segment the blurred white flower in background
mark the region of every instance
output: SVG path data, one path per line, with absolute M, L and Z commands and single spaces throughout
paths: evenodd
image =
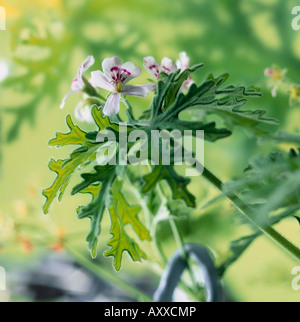
M 9 68 L 8 64 L 4 61 L 0 61 L 0 83 L 2 82 L 8 77 L 9 73 Z

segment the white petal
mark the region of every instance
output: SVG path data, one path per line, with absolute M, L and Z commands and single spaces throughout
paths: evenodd
M 76 107 L 74 113 L 76 119 L 82 122 L 93 123 L 94 121 L 92 116 L 91 111 L 88 105 L 83 102 L 80 102 Z
M 84 86 L 84 83 L 82 79 L 80 80 L 77 76 L 72 82 L 72 83 L 71 87 L 72 91 L 79 91 L 83 90 Z
M 182 70 L 183 68 L 182 64 L 180 60 L 177 60 L 176 63 L 177 68 Z
M 160 69 L 158 64 L 154 57 L 150 56 L 144 58 L 144 67 L 149 73 L 153 78 L 158 79 L 159 77 Z
M 161 72 L 163 72 L 169 75 L 169 74 L 174 73 L 177 69 L 177 67 L 175 63 L 170 59 L 166 57 L 162 59 L 161 70 Z
M 88 56 L 84 62 L 81 66 L 80 68 L 83 72 L 87 70 L 92 66 L 95 64 L 95 58 L 92 56 Z
M 61 105 L 60 104 L 60 109 L 63 109 L 65 105 L 66 101 L 69 97 L 70 96 L 76 93 L 80 92 L 81 91 L 75 90 L 70 92 L 63 98 Z
M 132 62 L 126 62 L 121 66 L 122 72 L 129 75 L 125 80 L 123 83 L 124 84 L 126 84 L 128 81 L 141 75 L 142 71 L 140 67 L 136 67 Z
M 91 82 L 93 85 L 94 86 L 102 88 L 111 92 L 113 92 L 115 91 L 115 87 L 110 83 L 108 78 L 100 71 L 95 71 L 91 73 Z
M 277 97 L 277 94 L 278 90 L 276 86 L 272 89 L 271 93 L 273 98 Z
M 148 95 L 152 88 L 153 91 L 153 85 L 155 86 L 155 84 L 148 84 L 146 85 L 136 85 L 138 86 L 127 85 L 123 87 L 122 94 L 130 96 L 145 97 Z M 152 86 L 150 89 L 150 85 L 152 85 Z
M 189 64 L 190 60 L 186 53 L 187 52 L 182 52 L 178 55 L 180 56 L 181 68 L 183 70 L 187 69 L 189 68 Z
M 83 73 L 89 69 L 95 62 L 95 60 L 93 56 L 88 56 L 84 62 L 82 64 L 78 70 L 77 77 L 73 80 L 71 88 L 73 89 L 71 90 L 84 90 L 82 89 L 86 86 L 85 85 L 83 81 Z
M 140 85 L 136 85 L 139 87 L 143 87 L 147 92 L 148 90 L 148 93 L 156 89 L 157 85 L 153 83 L 148 83 L 150 84 Z
M 120 100 L 121 94 L 119 93 L 114 93 L 109 96 L 107 100 L 103 110 L 103 114 L 107 116 L 111 116 L 119 113 L 120 107 Z
M 121 66 L 121 61 L 117 56 L 113 56 L 115 57 L 109 58 L 104 59 L 103 63 L 102 64 L 103 71 L 106 76 L 110 79 L 111 79 L 111 70 L 113 67 L 117 67 L 120 68 Z
M 0 61 L 0 83 L 2 82 L 8 77 L 9 73 L 9 68 L 8 64 L 3 61 Z

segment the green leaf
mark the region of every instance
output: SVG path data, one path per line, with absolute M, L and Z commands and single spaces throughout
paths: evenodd
M 116 177 L 116 166 L 107 165 L 105 166 L 98 166 L 94 167 L 95 172 L 93 173 L 82 174 L 83 181 L 72 189 L 72 195 L 79 193 L 88 193 L 92 194 L 93 198 L 91 202 L 86 206 L 79 207 L 77 210 L 79 219 L 90 218 L 91 222 L 91 226 L 90 231 L 86 239 L 93 258 L 95 258 L 97 254 L 97 250 L 98 238 L 100 234 L 101 230 L 100 226 L 105 210 L 109 207 L 111 202 L 110 199 L 111 188 L 114 181 Z
M 298 144 L 296 145 L 300 146 L 300 135 L 298 134 L 296 134 L 288 133 L 284 131 L 280 131 L 274 134 L 266 135 L 261 138 L 261 140 L 264 144 L 267 141 L 273 141 L 277 143 L 281 143 Z
M 300 217 L 296 216 L 293 217 L 296 219 L 300 226 Z
M 43 208 L 45 214 L 49 213 L 49 208 L 55 197 L 59 194 L 58 198 L 60 202 L 69 182 L 72 175 L 80 165 L 84 165 L 92 158 L 94 153 L 96 153 L 96 146 L 93 146 L 89 149 L 85 148 L 85 152 L 79 153 L 78 151 L 71 155 L 71 158 L 66 160 L 60 160 L 56 161 L 51 158 L 49 165 L 49 169 L 57 174 L 57 176 L 52 185 L 48 188 L 43 190 L 43 194 L 47 199 L 45 204 Z
M 231 255 L 223 264 L 219 266 L 218 270 L 219 276 L 223 276 L 228 267 L 238 260 L 241 256 L 246 250 L 254 241 L 259 235 L 260 234 L 253 234 L 255 235 L 246 236 L 232 242 L 231 241 L 230 247 Z
M 201 122 L 181 121 L 183 120 L 176 119 L 171 122 L 165 121 L 164 120 L 161 124 L 157 122 L 155 128 L 161 130 L 165 129 L 166 130 L 170 131 L 177 130 L 181 131 L 182 135 L 184 135 L 184 131 L 189 130 L 193 131 L 193 135 L 195 136 L 197 131 L 203 130 L 204 132 L 204 138 L 205 140 L 210 142 L 214 142 L 220 139 L 226 138 L 232 134 L 229 130 L 222 128 L 224 129 L 217 129 L 216 127 L 216 123 L 214 122 L 207 123 L 205 124 Z
M 147 193 L 154 189 L 159 182 L 163 180 L 166 180 L 171 189 L 172 193 L 174 199 L 181 199 L 185 202 L 188 207 L 196 207 L 195 198 L 188 190 L 186 186 L 190 183 L 190 179 L 178 175 L 172 166 L 165 166 L 159 165 L 155 166 L 153 171 L 145 176 L 144 177 L 145 184 L 142 190 L 145 193 Z
M 57 177 L 54 182 L 52 186 L 48 188 L 43 190 L 43 194 L 47 199 L 47 200 L 43 208 L 44 214 L 46 214 L 49 212 L 49 208 L 56 196 L 59 192 L 59 201 L 61 201 L 64 192 L 69 183 L 69 177 L 71 173 L 70 173 L 69 169 L 63 169 L 62 166 L 64 160 L 59 160 L 55 161 L 54 159 L 51 159 L 48 166 L 50 170 L 57 173 Z
M 255 210 L 259 217 L 262 214 L 268 215 L 271 211 L 286 207 L 300 204 L 300 157 L 293 149 L 289 154 L 285 153 L 273 153 L 266 156 L 260 155 L 257 156 L 252 159 L 248 167 L 240 178 L 227 183 L 224 186 L 224 190 L 233 192 L 240 195 L 240 196 L 246 203 L 260 206 Z
M 75 126 L 72 120 L 70 115 L 67 115 L 66 120 L 68 126 L 71 132 L 67 133 L 57 133 L 55 138 L 51 140 L 50 139 L 49 145 L 52 146 L 56 146 L 60 147 L 70 145 L 84 145 L 87 139 L 86 138 L 86 132 L 82 131 L 78 126 Z
M 111 122 L 109 118 L 109 117 L 106 116 L 104 117 L 101 110 L 98 110 L 98 107 L 95 105 L 92 109 L 92 111 L 91 112 L 95 122 L 98 127 L 99 131 L 110 130 L 114 131 L 115 132 L 119 132 L 119 125 Z
M 166 96 L 165 106 L 166 108 L 172 104 L 175 100 L 183 84 L 191 74 L 199 69 L 205 65 L 203 64 L 199 64 L 187 69 L 186 69 L 179 74 L 177 78 L 176 76 L 170 87 Z
M 184 110 L 191 107 L 198 109 L 204 109 L 209 114 L 217 115 L 223 118 L 225 122 L 230 128 L 234 125 L 239 125 L 257 134 L 261 134 L 266 133 L 265 130 L 260 129 L 258 125 L 264 125 L 268 124 L 275 125 L 279 123 L 274 119 L 265 117 L 266 112 L 262 110 L 244 110 L 240 109 L 247 103 L 247 98 L 260 97 L 261 93 L 252 88 L 247 89 L 242 86 L 229 86 L 225 88 L 221 88 L 221 85 L 228 79 L 228 74 L 225 74 L 215 79 L 211 74 L 206 81 L 199 86 L 193 84 L 186 95 L 180 93 L 174 103 L 169 107 L 164 115 L 159 115 L 159 120 L 163 120 L 167 121 L 172 120 L 176 117 Z
M 262 232 L 253 227 L 252 227 L 255 231 L 255 233 L 251 235 L 243 237 L 230 243 L 230 250 L 231 254 L 228 259 L 219 266 L 218 271 L 221 276 L 224 275 L 225 271 L 243 255 L 247 248 L 251 246 L 256 239 L 263 234 Z M 296 206 L 292 206 L 288 208 L 278 215 L 274 216 L 270 218 L 270 225 L 274 225 L 278 223 L 282 220 L 290 216 L 300 209 L 300 205 Z
M 128 234 L 125 229 L 127 224 L 131 226 L 140 240 L 146 240 L 151 241 L 151 238 L 147 229 L 140 221 L 138 217 L 140 210 L 140 206 L 130 206 L 127 202 L 121 191 L 122 184 L 116 180 L 112 188 L 113 205 L 109 209 L 112 224 L 110 232 L 113 236 L 107 244 L 112 248 L 104 254 L 107 256 L 114 256 L 114 267 L 119 271 L 121 267 L 122 257 L 125 250 L 128 253 L 134 261 L 141 261 L 142 259 L 146 259 L 146 254 L 141 250 L 139 246 Z
M 58 194 L 58 200 L 61 201 L 63 195 L 70 181 L 72 174 L 77 170 L 79 166 L 84 166 L 93 159 L 96 152 L 99 146 L 89 142 L 86 138 L 84 141 L 85 132 L 81 131 L 76 125 L 75 127 L 69 115 L 68 115 L 66 120 L 69 127 L 71 131 L 66 134 L 58 133 L 55 139 L 51 140 L 51 144 L 60 146 L 73 145 L 83 145 L 78 149 L 74 150 L 69 159 L 54 161 L 56 160 L 51 159 L 49 163 L 49 169 L 57 174 L 56 178 L 53 183 L 49 188 L 43 190 L 43 194 L 47 199 L 43 209 L 45 215 L 49 212 L 49 208 L 53 201 Z
M 300 208 L 300 157 L 293 149 L 289 154 L 285 153 L 275 153 L 265 156 L 257 156 L 252 160 L 242 177 L 224 185 L 223 190 L 229 192 L 239 194 L 241 198 L 255 209 L 255 221 L 267 222 L 271 226 L 276 224 L 286 218 L 294 215 Z M 230 247 L 232 255 L 220 266 L 220 273 L 224 273 L 227 268 L 238 259 L 257 237 L 261 236 L 262 232 L 258 230 L 255 226 L 251 226 L 255 233 L 233 242 Z M 280 208 L 282 212 L 277 213 Z M 276 215 L 271 213 L 276 211 Z

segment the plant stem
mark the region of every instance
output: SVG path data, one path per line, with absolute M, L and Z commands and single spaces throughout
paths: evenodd
M 222 188 L 223 186 L 222 181 L 206 168 L 204 168 L 203 176 L 213 185 L 220 191 L 224 194 L 234 207 L 262 232 L 272 240 L 279 246 L 295 259 L 300 262 L 300 249 L 293 244 L 269 225 L 268 223 L 259 223 L 252 218 L 254 218 L 253 214 L 253 210 L 247 205 L 235 194 L 230 192 L 231 193 L 224 192 Z
M 182 255 L 185 260 L 187 264 L 187 267 L 192 283 L 195 290 L 195 295 L 199 294 L 200 290 L 199 286 L 194 275 L 194 273 L 191 266 L 189 261 L 189 257 L 185 249 L 184 245 L 184 241 L 182 236 L 180 233 L 176 223 L 174 219 L 171 214 L 171 216 L 169 216 L 169 220 L 172 231 L 177 244 L 181 251 Z
M 147 205 L 139 191 L 135 186 L 130 180 L 127 174 L 125 174 L 124 178 L 126 181 L 132 188 L 131 190 L 137 199 L 139 200 L 144 213 L 148 216 L 150 221 L 151 219 L 151 215 Z M 163 262 L 163 263 L 166 267 L 168 260 L 162 249 L 161 245 L 156 237 L 157 230 L 156 229 L 156 223 L 151 222 L 151 225 L 155 225 L 155 227 L 152 233 L 155 246 L 156 250 L 161 258 Z M 183 291 L 185 291 L 192 299 L 196 300 L 198 299 L 194 293 L 195 293 L 190 287 L 184 284 L 184 282 L 180 281 L 179 285 Z M 165 198 L 161 190 L 162 189 L 157 189 L 157 191 L 159 195 L 162 202 L 164 202 Z M 174 229 L 175 229 L 174 234 L 177 234 L 177 227 L 175 226 Z M 176 224 L 173 218 L 171 218 L 174 223 L 174 225 L 176 225 Z M 194 280 L 192 276 L 192 282 L 195 284 Z M 200 293 L 198 292 L 197 292 L 198 295 Z M 181 238 L 180 236 L 179 234 L 179 238 Z M 183 246 L 183 242 L 182 240 L 182 244 Z M 177 244 L 179 244 L 178 241 Z M 180 247 L 182 250 L 181 246 Z
M 146 302 L 153 302 L 153 298 L 149 295 L 141 290 L 123 280 L 117 276 L 117 273 L 112 273 L 111 271 L 107 270 L 98 263 L 93 262 L 84 256 L 79 252 L 69 245 L 65 245 L 66 249 L 77 262 L 82 266 L 102 279 L 108 281 L 115 286 L 120 289 L 125 293 L 131 296 L 135 299 L 139 301 Z
M 178 247 L 181 251 L 182 255 L 186 262 L 188 271 L 192 282 L 195 294 L 194 294 L 197 298 L 197 294 L 199 294 L 200 290 L 199 286 L 194 275 L 194 273 L 190 264 L 189 257 L 185 249 L 184 245 L 184 241 L 182 235 L 181 235 L 173 216 L 169 214 L 169 221 L 172 232 L 175 240 Z M 161 183 L 158 183 L 157 188 L 159 194 L 162 202 L 164 204 L 166 203 L 166 199 L 162 191 Z

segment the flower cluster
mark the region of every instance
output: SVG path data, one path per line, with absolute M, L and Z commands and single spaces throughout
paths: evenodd
M 71 90 L 64 98 L 60 107 L 63 108 L 69 96 L 75 93 L 83 93 L 83 100 L 75 107 L 75 117 L 80 121 L 85 121 L 89 123 L 93 122 L 90 109 L 93 103 L 103 107 L 103 114 L 107 116 L 112 116 L 118 114 L 120 109 L 120 103 L 124 96 L 146 97 L 150 92 L 155 90 L 158 82 L 161 78 L 162 73 L 169 75 L 175 72 L 179 69 L 183 71 L 189 68 L 189 58 L 185 52 L 181 52 L 179 60 L 175 63 L 170 59 L 166 57 L 162 59 L 161 65 L 159 65 L 154 57 L 150 56 L 144 58 L 144 67 L 154 79 L 153 83 L 141 85 L 128 85 L 130 81 L 140 76 L 142 72 L 141 68 L 136 66 L 131 62 L 122 63 L 118 57 L 106 58 L 102 64 L 102 71 L 98 70 L 91 72 L 91 77 L 88 81 L 83 74 L 95 64 L 95 60 L 93 56 L 89 56 L 78 69 L 76 78 L 72 81 Z M 189 76 L 182 86 L 187 89 L 195 82 Z M 104 90 L 108 93 L 105 98 L 99 93 L 99 89 Z
M 298 104 L 300 104 L 300 85 L 296 84 L 292 82 L 286 77 L 287 71 L 287 69 L 281 69 L 274 65 L 270 68 L 266 68 L 264 73 L 265 75 L 268 79 L 268 85 L 271 89 L 272 97 L 277 97 L 278 92 L 280 91 L 284 93 L 288 93 L 289 95 L 289 104 L 292 106 Z

